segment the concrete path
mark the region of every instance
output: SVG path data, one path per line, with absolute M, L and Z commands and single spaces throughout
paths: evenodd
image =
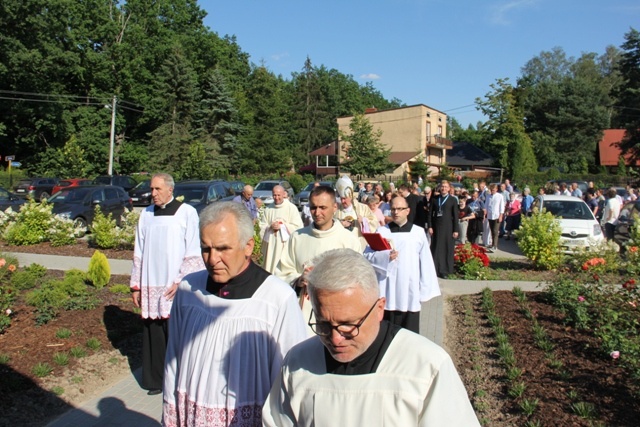
M 154 427 L 160 425 L 162 413 L 162 395 L 147 396 L 146 391 L 140 388 L 140 369 L 131 373 L 98 396 L 69 411 L 50 423 L 47 427 L 104 426 L 119 426 Z M 537 291 L 543 289 L 538 282 L 471 281 L 438 279 L 442 295 L 422 304 L 420 324 L 421 334 L 442 346 L 446 329 L 444 299 L 452 296 L 477 293 L 486 287 L 496 290 L 510 290 L 516 285 L 526 291 Z M 79 258 L 34 254 L 12 253 L 22 265 L 37 263 L 51 269 L 59 269 L 64 270 L 72 268 L 87 269 L 89 258 Z M 505 258 L 524 258 L 514 242 L 501 239 L 498 251 L 489 255 L 490 259 Z M 109 260 L 113 274 L 130 274 L 132 261 L 120 260 Z

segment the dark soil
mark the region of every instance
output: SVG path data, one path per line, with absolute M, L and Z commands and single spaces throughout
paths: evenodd
M 21 297 L 12 308 L 11 325 L 5 333 L 0 335 L 0 354 L 9 356 L 9 362 L 0 366 L 0 426 L 40 426 L 87 400 L 140 365 L 141 335 L 141 325 L 140 316 L 133 313 L 130 294 L 112 293 L 106 287 L 94 292 L 100 303 L 95 309 L 83 311 L 62 311 L 57 318 L 42 326 L 36 325 L 33 307 L 26 305 Z M 70 355 L 68 365 L 63 367 L 54 362 L 54 354 L 60 352 L 69 353 L 73 347 L 80 347 L 87 352 L 87 357 L 77 358 Z M 48 377 L 40 378 L 33 374 L 33 367 L 39 363 L 46 363 L 54 370 Z M 113 275 L 109 284 L 129 284 L 129 276 L 119 276 Z M 56 337 L 56 332 L 63 328 L 71 330 L 73 335 L 65 339 Z M 87 342 L 91 337 L 100 341 L 100 348 L 94 351 L 87 346 Z M 49 271 L 53 277 L 63 277 L 64 271 Z
M 91 246 L 86 237 L 77 240 L 77 244 L 56 247 L 52 247 L 49 242 L 45 242 L 33 245 L 23 246 L 17 246 L 9 245 L 4 242 L 0 242 L 0 252 L 10 252 L 27 253 L 51 255 L 69 256 L 90 257 L 94 254 L 95 250 L 99 250 L 106 255 L 107 259 L 116 259 L 133 260 L 133 250 L 99 249 Z
M 525 318 L 516 299 L 509 291 L 494 292 L 497 315 L 501 318 L 515 352 L 518 367 L 524 371 L 521 379 L 527 386 L 522 398 L 514 399 L 507 395 L 508 383 L 505 372 L 494 353 L 495 343 L 491 329 L 482 312 L 479 295 L 452 298 L 449 302 L 451 315 L 447 318 L 447 347 L 452 354 L 478 414 L 484 425 L 497 426 L 524 425 L 529 421 L 534 425 L 551 426 L 636 426 L 640 417 L 639 388 L 632 378 L 611 358 L 598 352 L 599 343 L 591 334 L 571 328 L 563 323 L 563 315 L 545 301 L 542 293 L 527 293 L 530 308 L 555 345 L 554 355 L 564 366 L 559 369 L 551 368 L 544 352 L 534 344 L 531 321 Z M 579 401 L 594 405 L 595 413 L 590 419 L 581 418 L 571 407 Z M 524 399 L 539 399 L 538 408 L 531 417 L 524 416 L 518 404 Z

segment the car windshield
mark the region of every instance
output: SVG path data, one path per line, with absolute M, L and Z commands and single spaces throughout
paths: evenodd
M 188 203 L 198 203 L 203 201 L 205 193 L 204 189 L 200 188 L 184 188 L 176 187 L 174 190 L 174 195 L 176 198 L 182 196 L 183 198 L 183 202 Z
M 107 185 L 111 184 L 111 177 L 107 176 L 101 176 L 96 178 L 95 177 L 94 182 L 97 184 L 102 184 Z
M 150 180 L 146 180 L 137 184 L 135 188 L 133 189 L 140 190 L 148 190 L 150 187 Z
M 55 203 L 82 203 L 85 199 L 93 190 L 89 188 L 81 189 L 74 188 L 72 189 L 63 189 L 50 198 L 48 202 Z
M 311 183 L 309 184 L 305 187 L 303 191 L 305 191 L 309 192 L 313 190 L 314 186 L 315 183 Z
M 562 200 L 561 201 L 555 200 L 546 201 L 545 199 L 543 206 L 545 210 L 551 213 L 555 216 L 565 219 L 594 220 L 594 218 L 592 213 L 588 206 L 583 202 L 579 200 L 574 201 Z
M 257 184 L 254 190 L 257 191 L 270 191 L 274 188 L 273 187 L 277 185 L 277 183 L 271 182 L 261 182 Z

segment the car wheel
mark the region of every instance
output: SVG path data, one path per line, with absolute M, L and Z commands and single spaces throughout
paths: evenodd
M 87 222 L 84 218 L 80 217 L 78 217 L 74 219 L 74 226 L 77 228 L 79 228 L 86 232 L 87 230 Z
M 46 192 L 42 192 L 40 196 L 40 202 L 42 202 L 48 199 L 51 196 Z

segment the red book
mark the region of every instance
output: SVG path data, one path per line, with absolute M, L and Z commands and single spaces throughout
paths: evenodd
M 375 251 L 390 250 L 392 249 L 388 241 L 379 234 L 377 233 L 362 233 L 363 238 L 364 237 L 371 249 Z

